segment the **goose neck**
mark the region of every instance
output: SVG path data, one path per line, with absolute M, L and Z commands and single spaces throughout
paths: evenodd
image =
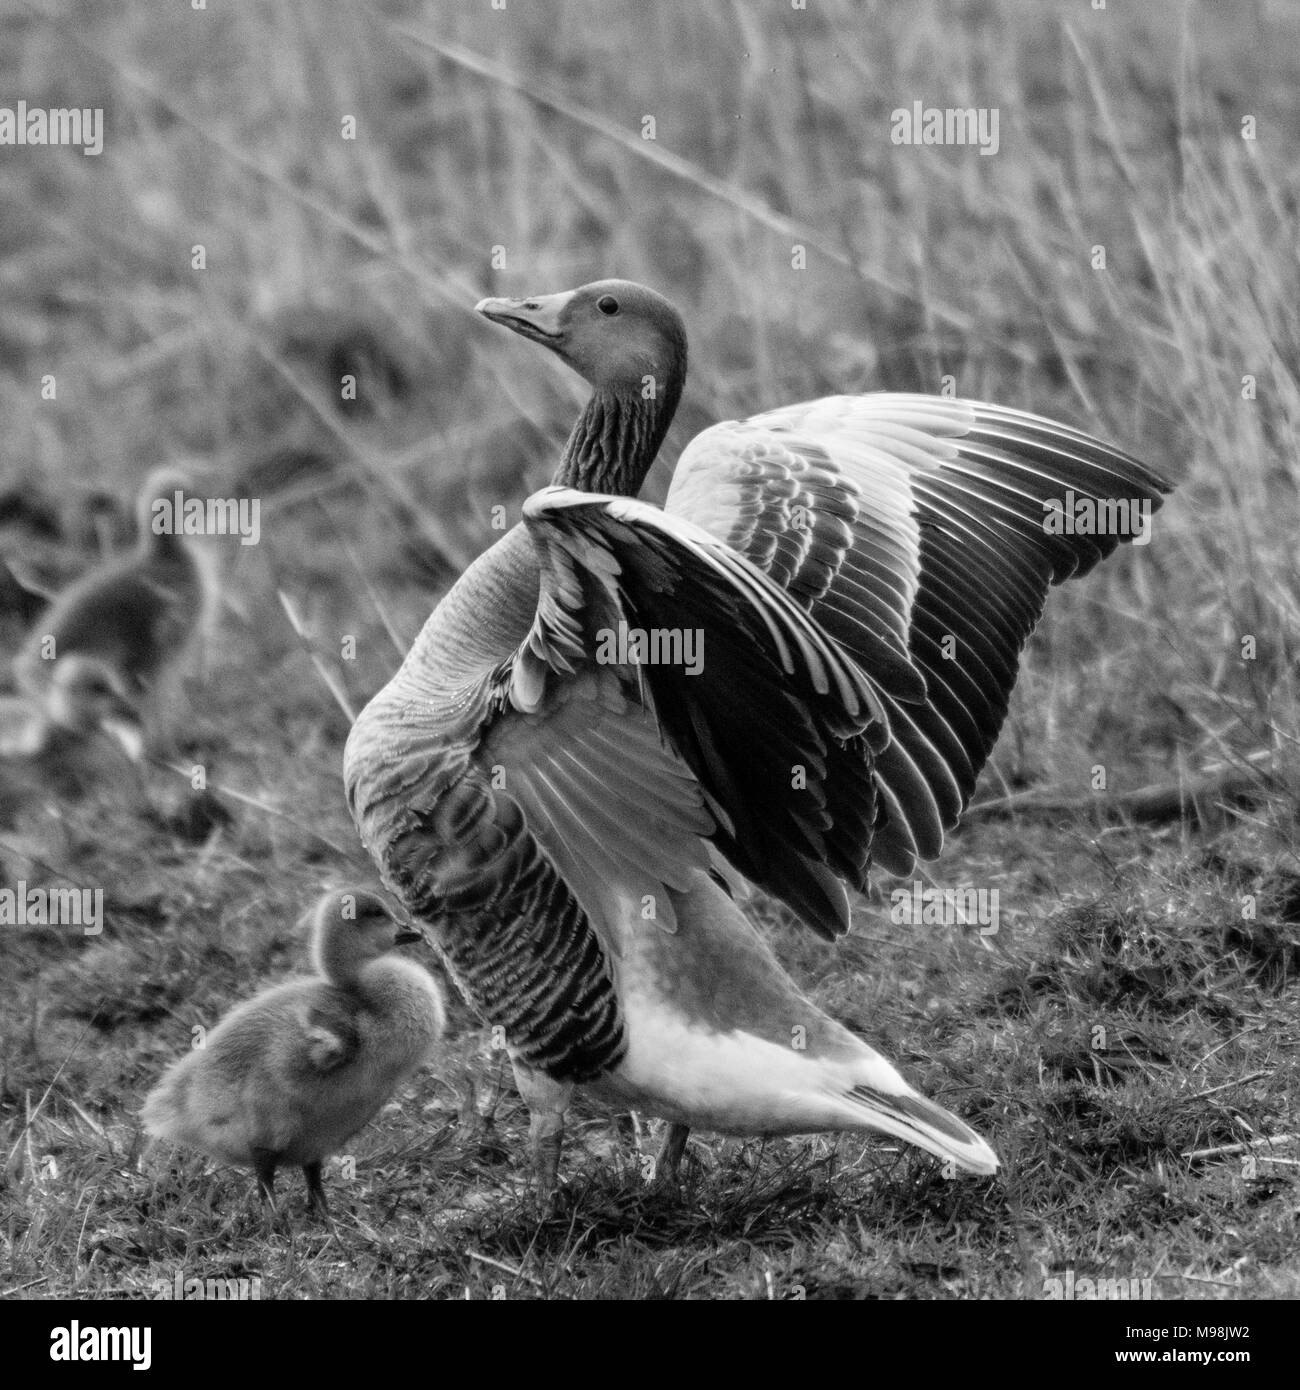
M 588 492 L 635 496 L 657 454 L 675 411 L 682 385 L 680 374 L 673 374 L 661 382 L 648 375 L 643 386 L 620 389 L 596 389 L 571 431 L 554 483 Z

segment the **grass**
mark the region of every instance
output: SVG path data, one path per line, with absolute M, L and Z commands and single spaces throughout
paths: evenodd
M 220 552 L 227 602 L 171 761 L 206 769 L 206 793 L 162 766 L 55 809 L 36 796 L 0 832 L 5 877 L 103 886 L 105 933 L 0 932 L 0 1292 L 13 1296 L 142 1296 L 175 1277 L 258 1277 L 268 1297 L 1036 1297 L 1062 1271 L 1152 1279 L 1153 1297 L 1295 1297 L 1296 1145 L 1258 1142 L 1294 1133 L 1297 1108 L 1296 573 L 1300 332 L 1294 302 L 1297 19 L 1284 5 L 959 3 L 711 7 L 292 5 L 235 13 L 82 2 L 24 7 L 0 20 L 0 86 L 31 103 L 104 106 L 106 153 L 1 149 L 0 524 L 6 558 L 58 585 L 130 538 L 130 493 L 150 466 L 186 456 L 263 501 L 262 544 Z M 578 1107 L 556 1209 L 540 1212 L 523 1186 L 526 1115 L 474 1018 L 458 1005 L 446 1055 L 355 1141 L 355 1176 L 331 1168 L 334 1225 L 307 1222 L 299 1184 L 268 1225 L 245 1176 L 167 1154 L 141 1165 L 134 1110 L 189 1032 L 300 960 L 299 912 L 323 884 L 370 872 L 342 803 L 338 761 L 347 723 L 319 670 L 355 708 L 384 682 L 443 586 L 547 475 L 582 389 L 561 367 L 468 312 L 481 294 L 562 288 L 611 273 L 652 282 L 682 306 L 692 338 L 692 379 L 666 457 L 709 421 L 832 390 L 956 390 L 1084 424 L 1180 480 L 1150 543 L 1052 596 L 978 801 L 1037 787 L 1086 800 L 1098 764 L 1118 792 L 1228 764 L 1259 772 L 1252 803 L 1158 826 L 1077 813 L 974 816 L 928 873 L 937 885 L 999 888 L 998 935 L 890 926 L 883 880 L 842 950 L 827 952 L 764 902 L 754 910 L 813 996 L 991 1138 L 1006 1166 L 998 1180 L 948 1179 L 924 1156 L 850 1138 L 692 1142 L 680 1193 L 643 1180 L 653 1124 Z M 999 107 L 1000 153 L 890 145 L 889 111 L 913 103 Z

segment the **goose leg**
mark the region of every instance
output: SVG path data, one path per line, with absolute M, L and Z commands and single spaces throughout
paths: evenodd
M 545 1200 L 552 1197 L 558 1184 L 558 1173 L 563 1141 L 564 1113 L 549 1112 L 532 1112 L 530 1122 L 530 1138 L 539 1197 Z
M 519 1091 L 530 1111 L 530 1141 L 539 1197 L 548 1201 L 557 1187 L 559 1163 L 562 1150 L 565 1113 L 572 1094 L 573 1084 L 559 1082 L 513 1058 L 512 1065 Z
M 656 1177 L 666 1177 L 675 1183 L 680 1182 L 680 1166 L 690 1132 L 690 1126 L 677 1122 L 671 1122 L 668 1126 L 656 1160 Z
M 320 1161 L 302 1165 L 307 1185 L 309 1210 L 316 1215 L 328 1216 L 328 1206 L 322 1184 L 322 1165 Z

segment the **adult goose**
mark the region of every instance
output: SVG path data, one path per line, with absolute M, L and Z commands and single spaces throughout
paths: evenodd
M 896 874 L 935 854 L 966 804 L 1005 715 L 1019 656 L 1052 583 L 1088 571 L 1122 536 L 1072 533 L 1052 515 L 1083 502 L 1154 508 L 1169 486 L 1144 465 L 1074 428 L 987 404 L 906 394 L 839 395 L 708 428 L 682 452 L 664 510 L 634 500 L 677 406 L 687 365 L 684 323 L 666 299 L 639 284 L 606 279 L 563 294 L 481 301 L 478 312 L 555 352 L 594 388 L 566 444 L 554 484 L 526 500 L 522 521 L 471 565 L 436 607 L 399 671 L 356 720 L 345 751 L 345 785 L 354 819 L 386 882 L 433 935 L 462 990 L 502 1035 L 530 1113 L 534 1157 L 543 1190 L 555 1183 L 566 1106 L 575 1085 L 673 1122 L 664 1155 L 675 1166 L 689 1126 L 738 1135 L 869 1129 L 909 1142 L 977 1174 L 997 1169 L 992 1148 L 960 1119 L 916 1092 L 887 1060 L 816 1007 L 792 981 L 726 890 L 731 870 L 784 901 L 815 932 L 832 939 L 849 929 L 849 888 L 863 889 L 872 859 Z

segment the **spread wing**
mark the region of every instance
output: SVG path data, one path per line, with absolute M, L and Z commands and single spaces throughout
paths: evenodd
M 1086 572 L 1127 537 L 1115 522 L 1148 520 L 1171 486 L 1146 466 L 1081 431 L 1029 414 L 984 403 L 888 393 L 827 398 L 714 426 L 693 439 L 679 459 L 665 508 L 692 521 L 760 567 L 869 673 L 879 689 L 893 739 L 873 755 L 851 740 L 826 771 L 830 788 L 849 775 L 845 762 L 871 765 L 880 794 L 873 858 L 892 873 L 909 873 L 917 858 L 934 858 L 968 802 L 1005 717 L 1021 650 L 1040 617 L 1049 585 Z M 1067 518 L 1101 517 L 1110 529 L 1067 532 Z
M 711 868 L 712 845 L 827 936 L 848 928 L 848 902 L 839 877 L 863 878 L 874 811 L 872 785 L 865 771 L 834 800 L 823 776 L 842 740 L 858 739 L 866 750 L 887 738 L 881 705 L 870 681 L 769 578 L 699 528 L 639 502 L 552 488 L 528 499 L 524 523 L 469 569 L 438 607 L 397 676 L 360 715 L 347 744 L 344 778 L 357 827 L 389 883 L 416 917 L 430 924 L 457 981 L 522 1060 L 560 1079 L 587 1080 L 616 1065 L 626 1045 L 614 979 L 631 931 L 676 929 L 668 892 Z M 651 659 L 630 660 L 619 633 L 663 633 L 692 636 L 698 660 Z
M 509 701 L 522 713 L 544 709 L 550 692 L 585 673 L 618 689 L 629 710 L 614 736 L 636 719 L 688 767 L 713 826 L 708 837 L 745 876 L 782 898 L 810 925 L 829 937 L 847 929 L 848 902 L 839 879 L 865 883 L 875 802 L 869 773 L 871 749 L 888 739 L 883 708 L 871 680 L 764 574 L 705 531 L 642 502 L 550 487 L 530 498 L 523 511 L 543 568 L 536 621 L 509 669 Z M 831 783 L 825 774 L 847 739 L 860 748 L 860 775 Z M 630 644 L 644 636 L 646 649 L 629 663 Z M 613 813 L 637 815 L 635 802 L 623 803 Z M 572 752 L 562 739 L 547 734 L 551 745 Z

